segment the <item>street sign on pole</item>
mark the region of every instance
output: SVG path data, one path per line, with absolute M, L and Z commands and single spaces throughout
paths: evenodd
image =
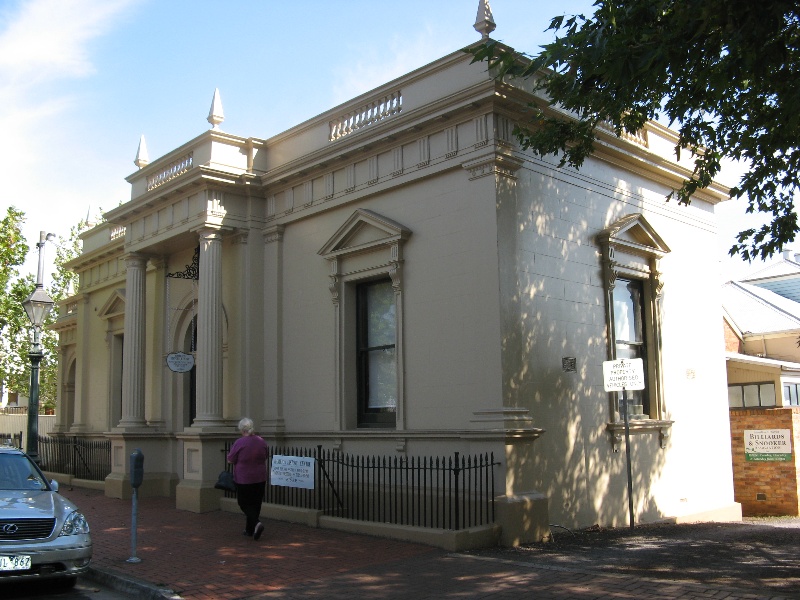
M 607 361 L 603 361 L 604 388 L 606 392 L 628 390 L 641 390 L 645 388 L 643 361 L 640 357 L 635 359 L 620 359 Z
M 640 357 L 635 359 L 620 359 L 603 362 L 604 385 L 605 391 L 610 392 L 622 391 L 622 396 L 619 401 L 620 409 L 624 422 L 625 430 L 629 518 L 630 528 L 634 528 L 634 517 L 630 436 L 627 390 L 641 390 L 645 389 L 643 361 Z

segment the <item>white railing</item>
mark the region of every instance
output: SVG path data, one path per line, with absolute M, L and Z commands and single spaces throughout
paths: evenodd
M 402 108 L 402 93 L 398 90 L 369 103 L 330 122 L 330 130 L 329 141 L 337 140 L 362 128 L 376 123 L 401 112 Z
M 648 143 L 646 131 L 644 129 L 640 130 L 633 134 L 623 129 L 619 137 L 623 139 L 642 146 L 646 148 L 648 147 Z M 616 135 L 615 131 L 610 123 L 605 122 L 598 124 L 598 128 L 599 128 Z
M 193 156 L 191 153 L 171 163 L 167 168 L 156 174 L 148 177 L 147 182 L 147 191 L 151 190 L 161 185 L 190 170 L 193 166 Z
M 110 241 L 113 241 L 120 238 L 125 236 L 126 230 L 125 226 L 116 226 L 111 229 L 109 233 L 109 237 Z

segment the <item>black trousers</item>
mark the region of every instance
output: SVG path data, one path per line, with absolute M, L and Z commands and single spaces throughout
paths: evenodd
M 260 519 L 260 513 L 265 491 L 265 481 L 260 483 L 244 484 L 237 484 L 237 501 L 240 508 L 246 517 L 246 524 L 245 531 L 248 535 L 252 535 L 256 525 Z

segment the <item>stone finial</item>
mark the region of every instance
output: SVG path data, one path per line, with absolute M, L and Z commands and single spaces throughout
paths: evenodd
M 495 30 L 496 26 L 490 7 L 489 0 L 480 0 L 475 23 L 473 28 L 482 35 L 482 39 L 484 40 L 488 39 L 491 32 Z
M 222 105 L 218 88 L 216 88 L 213 97 L 212 103 L 209 114 L 207 118 L 208 122 L 212 125 L 212 130 L 219 130 L 219 125 L 224 121 L 224 117 Z
M 143 168 L 149 164 L 149 160 L 147 148 L 145 139 L 144 135 L 141 135 L 134 164 L 139 168 Z

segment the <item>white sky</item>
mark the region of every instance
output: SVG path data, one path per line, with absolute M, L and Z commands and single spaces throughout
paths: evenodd
M 390 2 L 367 0 L 92 0 L 0 0 L 0 175 L 4 185 L 0 210 L 12 204 L 28 214 L 24 232 L 32 247 L 42 229 L 65 237 L 80 218 L 113 208 L 129 198 L 130 190 L 124 178 L 137 169 L 133 164 L 140 135 L 145 135 L 151 162 L 209 128 L 206 121 L 214 89 L 219 87 L 226 119 L 221 128 L 232 134 L 267 138 L 351 98 L 480 39 L 473 27 L 479 0 L 397 0 Z M 553 37 L 544 31 L 554 15 L 592 12 L 592 0 L 491 0 L 496 29 L 492 36 L 530 54 Z M 741 261 L 723 258 L 742 222 L 743 207 L 725 207 L 719 257 L 727 279 L 742 272 Z M 29 270 L 35 273 L 36 259 L 32 251 Z M 52 259 L 53 248 L 46 248 L 46 256 Z

